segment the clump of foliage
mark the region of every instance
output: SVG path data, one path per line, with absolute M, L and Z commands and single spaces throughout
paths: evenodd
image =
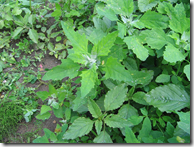
M 21 104 L 20 101 L 15 101 L 1 100 L 0 103 L 0 131 L 0 142 L 3 142 L 3 138 L 6 137 L 7 137 L 16 130 L 15 128 L 19 122 L 23 119 L 23 111 L 24 105 Z

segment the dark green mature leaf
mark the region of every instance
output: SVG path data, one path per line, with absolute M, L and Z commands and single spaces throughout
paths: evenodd
M 125 86 L 125 84 L 121 84 L 121 85 L 116 86 L 112 89 L 109 91 L 108 92 L 105 96 L 104 102 L 104 106 L 106 111 L 113 110 L 121 106 L 125 99 L 126 95 L 128 89 Z
M 109 57 L 106 63 L 105 64 L 105 68 L 103 68 L 103 71 L 107 72 L 105 73 L 105 77 L 106 79 L 110 78 L 114 80 L 123 81 L 127 82 L 130 81 L 131 83 L 132 79 L 132 78 L 129 71 L 125 70 L 124 66 L 120 64 L 117 60 L 117 58 Z
M 122 39 L 124 39 L 124 37 L 126 34 L 126 25 L 119 22 L 117 22 L 118 26 L 118 30 L 119 32 L 118 36 Z
M 131 128 L 127 127 L 125 127 L 125 141 L 128 143 L 140 143 L 140 141 L 138 141 L 136 137 Z
M 88 39 L 90 40 L 88 41 L 90 41 L 94 44 L 98 44 L 99 41 L 103 39 L 102 38 L 106 36 L 106 32 L 105 34 L 101 29 L 94 29 L 90 35 Z
M 190 134 L 190 111 L 185 113 L 183 112 L 175 112 L 179 115 L 180 121 L 178 123 L 178 127 L 185 131 L 186 133 Z
M 151 0 L 152 1 L 148 0 L 138 0 L 138 6 L 141 12 L 144 12 L 151 9 L 157 5 L 159 1 L 160 0 L 153 0 L 155 1 Z
M 111 114 L 104 119 L 104 120 L 107 126 L 108 125 L 110 127 L 117 128 L 121 128 L 129 126 L 133 126 L 133 124 L 129 121 L 118 115 L 115 115 Z
M 144 100 L 145 94 L 145 93 L 141 91 L 138 91 L 140 92 L 136 92 L 133 96 L 132 99 L 136 102 L 143 105 L 150 105 Z
M 37 44 L 38 42 L 38 38 L 39 36 L 36 30 L 32 29 L 30 29 L 28 33 L 29 36 L 32 41 Z
M 100 120 L 96 120 L 95 123 L 95 128 L 98 135 L 100 134 L 102 127 L 102 121 Z
M 169 84 L 167 85 L 161 86 L 151 90 L 151 91 L 146 94 L 144 98 L 148 104 L 153 105 L 153 106 L 158 108 L 159 110 L 163 112 L 166 111 L 175 111 L 180 110 L 183 108 L 190 106 L 190 98 L 186 91 L 183 89 L 173 84 Z
M 149 118 L 147 117 L 146 117 L 143 122 L 143 124 L 141 130 L 139 132 L 138 140 L 142 140 L 143 137 L 148 137 L 151 131 L 152 127 L 151 126 L 151 122 Z
M 70 41 L 71 41 L 73 48 L 74 52 L 79 53 L 88 53 L 88 40 L 86 38 L 85 34 L 80 35 L 79 33 L 74 31 L 73 28 L 66 23 L 62 21 L 61 22 L 61 23 L 63 30 L 65 33 L 65 34 Z
M 142 33 L 146 34 L 146 44 L 147 42 L 150 47 L 151 45 L 151 48 L 156 49 L 161 49 L 162 47 L 168 43 L 174 44 L 174 40 L 165 34 L 165 32 L 160 28 L 154 28 L 151 30 L 147 30 L 142 32 L 141 34 L 144 34 Z
M 63 139 L 74 139 L 78 137 L 80 137 L 84 135 L 89 133 L 92 129 L 93 125 L 94 122 L 87 118 L 82 117 L 78 117 L 80 118 L 77 118 L 65 133 L 63 136 Z
M 97 65 L 93 64 L 92 68 L 91 68 L 86 71 L 82 71 L 82 74 L 80 76 L 82 77 L 81 84 L 81 96 L 84 97 L 90 92 L 92 88 L 94 88 L 95 83 L 96 83 L 97 78 L 98 80 L 98 75 L 96 71 L 96 66 Z
M 109 34 L 101 39 L 97 44 L 93 46 L 92 53 L 91 53 L 92 55 L 101 56 L 107 56 L 110 51 L 110 49 L 114 44 L 115 41 L 118 34 L 119 33 L 115 31 L 115 32 Z
M 168 7 L 164 9 L 166 10 L 169 17 L 170 17 L 169 26 L 173 31 L 183 34 L 183 32 L 190 28 L 190 18 L 186 18 L 185 8 L 184 7 L 183 3 L 179 3 L 181 4 L 176 4 L 176 5 L 173 9 L 172 6 L 173 8 L 172 4 L 170 8 Z
M 119 14 L 129 17 L 131 13 L 132 13 L 134 9 L 133 0 L 121 0 L 123 1 L 119 0 L 109 0 L 105 2 L 109 5 L 106 6 L 110 8 L 117 14 Z
M 102 113 L 99 107 L 95 102 L 95 101 L 89 98 L 88 101 L 88 109 L 94 118 L 99 118 L 102 114 Z
M 109 134 L 108 134 L 105 130 L 101 132 L 98 136 L 94 138 L 93 142 L 96 143 L 113 143 L 111 139 Z
M 138 37 L 132 36 L 128 36 L 130 37 L 125 37 L 124 39 L 124 43 L 125 41 L 128 47 L 128 49 L 132 49 L 135 54 L 136 54 L 137 58 L 138 58 L 143 61 L 145 61 L 148 56 L 149 56 L 148 51 L 140 42 L 137 38 Z
M 17 27 L 14 31 L 12 37 L 13 38 L 14 38 L 24 29 L 21 27 Z
M 157 77 L 155 81 L 158 83 L 165 83 L 170 81 L 170 75 L 165 74 L 161 74 L 158 76 Z
M 62 61 L 61 65 L 59 65 L 55 67 L 54 67 L 50 70 L 47 72 L 46 73 L 43 77 L 42 80 L 51 80 L 49 79 L 56 80 L 62 80 L 64 78 L 70 76 L 68 77 L 73 78 L 77 76 L 78 74 L 78 70 L 80 69 L 80 65 L 76 63 L 75 63 L 70 59 L 63 59 L 60 61 Z
M 169 19 L 168 17 L 153 11 L 149 10 L 147 11 L 146 12 L 140 19 L 140 22 L 144 23 L 145 26 L 150 29 L 155 28 L 160 28 L 164 29 L 168 27 L 168 23 Z
M 163 54 L 165 60 L 171 63 L 176 63 L 178 61 L 182 61 L 186 58 L 185 57 L 179 49 L 170 44 L 169 43 L 166 47 L 166 48 Z

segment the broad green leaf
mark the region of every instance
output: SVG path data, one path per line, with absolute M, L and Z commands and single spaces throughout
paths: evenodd
M 145 93 L 141 91 L 138 92 L 137 92 L 132 96 L 132 100 L 133 100 L 138 103 L 143 105 L 147 105 L 149 104 L 145 101 L 144 96 L 145 98 Z
M 178 61 L 182 61 L 186 58 L 185 57 L 178 48 L 177 48 L 170 44 L 169 44 L 164 48 L 166 48 L 163 54 L 165 60 L 171 63 L 176 63 Z
M 84 97 L 90 92 L 93 87 L 94 89 L 94 86 L 98 78 L 98 75 L 96 71 L 96 66 L 97 65 L 93 64 L 92 68 L 91 68 L 86 71 L 82 71 L 82 74 L 80 76 L 82 77 L 81 84 L 81 96 Z
M 108 134 L 105 130 L 101 132 L 98 136 L 94 138 L 93 142 L 96 143 L 113 143 L 111 139 L 109 134 Z
M 95 123 L 95 128 L 98 135 L 100 134 L 102 127 L 102 121 L 100 120 L 96 120 Z
M 128 36 L 130 37 L 125 37 L 124 39 L 124 43 L 125 41 L 128 47 L 128 49 L 132 49 L 135 54 L 136 54 L 137 58 L 141 59 L 139 60 L 145 61 L 149 55 L 148 52 L 148 51 L 140 42 L 137 38 L 138 37 L 132 36 Z
M 61 8 L 61 6 L 57 3 L 55 3 L 56 9 L 54 12 L 52 12 L 51 16 L 56 17 L 60 17 L 62 13 Z
M 125 127 L 125 141 L 128 143 L 140 143 L 140 141 L 138 141 L 136 137 L 131 128 L 127 127 Z
M 168 17 L 153 11 L 149 10 L 147 11 L 146 12 L 140 19 L 140 22 L 144 23 L 145 26 L 150 29 L 155 28 L 160 28 L 164 29 L 168 27 L 168 23 L 169 19 Z
M 40 114 L 42 115 L 47 112 L 50 111 L 51 111 L 51 110 L 50 106 L 42 105 L 41 108 Z
M 106 111 L 113 110 L 120 107 L 124 101 L 128 90 L 125 86 L 125 84 L 120 84 L 122 85 L 115 86 L 114 88 L 107 92 L 107 94 L 105 96 L 104 102 L 104 106 Z
M 80 65 L 76 63 L 75 64 L 72 60 L 68 59 L 63 59 L 60 61 L 62 61 L 61 65 L 59 65 L 55 67 L 54 67 L 50 70 L 47 72 L 46 73 L 43 77 L 42 80 L 51 80 L 49 79 L 56 80 L 61 80 L 66 77 L 70 77 L 71 79 L 77 76 L 78 74 L 78 70 L 80 69 Z
M 47 91 L 40 91 L 36 92 L 36 94 L 40 99 L 41 97 L 42 101 L 46 100 L 48 98 L 49 94 Z
M 118 34 L 116 31 L 114 32 L 109 34 L 101 39 L 98 43 L 99 44 L 94 45 L 92 51 L 91 55 L 92 53 L 92 55 L 101 56 L 107 56 L 110 51 L 110 49 L 114 44 L 115 41 Z
M 46 135 L 43 136 L 39 138 L 37 138 L 31 142 L 35 143 L 50 143 L 47 137 L 46 136 Z
M 0 61 L 0 72 L 2 72 L 4 67 L 5 67 L 5 66 L 4 62 Z
M 191 122 L 190 117 L 190 111 L 185 113 L 183 112 L 175 112 L 179 115 L 180 121 L 176 123 L 178 123 L 178 127 L 185 131 L 186 133 L 190 134 L 190 120 Z
M 70 120 L 71 116 L 71 109 L 70 108 L 66 108 L 65 113 L 65 117 L 67 121 Z
M 133 80 L 128 82 L 130 84 L 128 85 L 135 86 L 139 84 L 144 86 L 150 83 L 153 78 L 154 72 L 150 70 L 146 71 L 142 70 L 143 71 L 129 70 L 130 73 Z
M 49 95 L 56 94 L 57 94 L 57 90 L 55 88 L 52 84 L 49 84 Z
M 86 65 L 88 61 L 87 60 L 84 56 L 78 53 L 71 53 L 73 54 L 69 54 L 68 57 L 70 59 L 74 61 L 75 62 Z
M 123 1 L 119 0 L 110 0 L 106 1 L 108 8 L 110 8 L 117 14 L 123 15 L 129 17 L 133 11 L 134 9 L 134 7 L 133 0 L 121 0 Z
M 53 111 L 55 116 L 58 118 L 63 118 L 64 116 L 64 111 L 61 107 L 58 109 L 52 108 Z
M 49 119 L 51 115 L 49 112 L 47 112 L 41 115 L 42 114 L 39 114 L 35 117 L 38 119 L 46 120 L 44 119 Z
M 174 42 L 172 38 L 166 35 L 164 31 L 160 28 L 154 28 L 151 30 L 147 30 L 142 32 L 141 34 L 144 33 L 146 34 L 146 43 L 148 43 L 149 47 L 150 45 L 152 49 L 160 49 L 165 45 L 168 43 L 174 44 Z
M 14 31 L 12 37 L 13 38 L 14 38 L 24 29 L 21 27 L 17 27 Z
M 135 59 L 128 57 L 127 57 L 123 62 L 125 66 L 128 70 L 138 70 L 137 64 Z
M 143 137 L 148 137 L 152 129 L 151 124 L 151 122 L 149 118 L 147 117 L 146 117 L 143 122 L 143 124 L 141 130 L 139 131 L 138 140 L 142 140 Z
M 38 42 L 38 36 L 39 38 L 37 31 L 33 29 L 30 29 L 28 33 L 29 36 L 32 41 L 37 44 Z
M 119 22 L 117 22 L 119 34 L 117 35 L 122 39 L 124 39 L 124 37 L 126 34 L 126 25 Z
M 105 16 L 106 17 L 112 21 L 117 21 L 118 19 L 114 11 L 112 11 L 114 10 L 106 7 L 105 8 L 103 4 L 96 4 L 96 9 L 99 15 Z
M 23 12 L 22 11 L 19 7 L 14 7 L 13 11 L 12 9 L 12 14 L 15 15 L 19 15 Z
M 167 122 L 166 133 L 167 133 L 169 137 L 167 138 L 172 137 L 173 137 L 175 127 L 174 129 L 174 126 L 169 122 Z
M 134 115 L 132 116 L 128 119 L 134 126 L 139 124 L 141 121 L 142 123 L 142 121 L 144 117 L 145 116 L 140 116 Z
M 148 0 L 138 0 L 138 6 L 141 12 L 144 12 L 151 9 L 157 5 L 159 1 L 160 0 L 150 0 L 152 1 Z
M 148 114 L 148 112 L 146 108 L 145 107 L 141 107 L 143 108 L 140 108 L 141 113 L 145 116 L 149 115 Z
M 133 124 L 129 121 L 118 115 L 115 115 L 111 114 L 104 119 L 104 120 L 107 126 L 108 125 L 110 127 L 117 128 L 121 128 L 129 126 L 133 126 Z
M 93 21 L 94 25 L 97 30 L 103 30 L 101 31 L 106 32 L 108 28 L 107 27 L 106 23 L 100 18 L 95 16 L 94 18 L 93 16 Z
M 94 122 L 87 118 L 82 117 L 78 117 L 80 118 L 77 118 L 65 133 L 63 136 L 63 139 L 74 139 L 78 137 L 80 137 L 84 135 L 89 133 L 92 129 L 93 125 Z
M 179 3 L 181 4 L 176 4 L 176 5 L 173 9 L 172 6 L 169 10 L 169 8 L 165 8 L 165 10 L 166 10 L 169 17 L 170 17 L 169 26 L 173 31 L 183 34 L 183 32 L 190 28 L 190 18 L 187 18 L 186 16 L 185 9 L 183 3 Z
M 138 113 L 137 109 L 136 109 L 132 106 L 128 104 L 123 105 L 120 109 L 119 108 L 118 115 L 119 115 L 123 118 L 126 119 L 130 118 L 132 116 L 137 115 L 138 117 Z
M 189 64 L 185 66 L 184 67 L 184 72 L 186 75 L 188 80 L 190 81 L 190 64 Z
M 90 35 L 88 39 L 90 40 L 88 41 L 90 41 L 94 44 L 98 44 L 99 41 L 103 39 L 102 38 L 106 36 L 106 32 L 105 34 L 101 29 L 94 29 Z
M 130 81 L 131 83 L 132 79 L 132 76 L 131 78 L 130 72 L 125 69 L 124 66 L 117 61 L 117 58 L 109 57 L 106 63 L 105 64 L 105 68 L 103 68 L 103 71 L 105 71 L 105 77 L 106 79 L 110 78 L 114 80 L 123 81 L 127 82 Z
M 51 105 L 49 105 L 56 109 L 59 109 L 59 103 L 54 101 L 53 101 Z
M 0 20 L 0 29 L 2 29 L 3 28 L 5 24 L 4 25 L 4 20 Z
M 72 27 L 71 27 L 66 23 L 62 21 L 61 22 L 61 23 L 63 30 L 65 34 L 72 44 L 74 52 L 79 53 L 88 53 L 88 40 L 86 38 L 85 34 L 80 35 L 79 33 L 74 31 Z
M 94 118 L 99 118 L 102 114 L 102 113 L 99 107 L 95 102 L 95 101 L 89 98 L 88 99 L 88 109 Z
M 114 58 L 118 58 L 116 59 L 120 62 L 123 61 L 124 57 L 125 58 L 128 51 L 127 49 L 123 49 L 123 47 L 118 45 L 114 45 L 110 50 L 110 54 L 109 52 L 108 56 L 112 56 Z
M 166 111 L 175 111 L 180 110 L 183 108 L 190 106 L 190 98 L 186 91 L 183 89 L 173 84 L 168 84 L 163 86 L 157 87 L 146 94 L 144 98 L 148 104 L 153 105 L 153 106 L 158 108 L 159 110 L 163 112 Z
M 158 83 L 165 83 L 170 81 L 170 75 L 165 74 L 161 74 L 158 76 L 157 77 L 155 81 Z

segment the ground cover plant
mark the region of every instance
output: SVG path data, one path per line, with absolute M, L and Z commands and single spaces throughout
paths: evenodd
M 61 122 L 57 123 L 54 131 L 44 128 L 44 135 L 40 136 L 29 142 L 36 143 L 190 143 L 190 2 L 186 0 L 81 0 L 63 0 L 35 1 L 19 0 L 9 2 L 5 0 L 0 6 L 6 9 L 0 16 L 0 27 L 1 31 L 0 38 L 0 55 L 1 59 L 0 64 L 1 83 L 0 88 L 2 111 L 7 107 L 2 104 L 10 102 L 19 101 L 23 108 L 23 119 L 29 123 L 33 117 L 41 121 L 48 120 L 53 113 Z M 61 64 L 49 69 L 43 69 L 41 64 L 36 72 L 31 66 L 37 67 L 36 63 L 42 60 L 46 52 L 61 61 Z M 32 91 L 38 88 L 24 87 L 28 82 L 34 85 L 35 81 L 48 86 L 48 91 Z M 19 40 L 15 48 L 8 43 L 14 40 Z M 24 74 L 22 84 L 16 81 Z M 15 65 L 10 71 L 6 70 Z M 43 3 L 44 7 L 39 4 Z M 52 20 L 51 24 L 47 23 Z M 41 104 L 36 101 L 40 100 Z

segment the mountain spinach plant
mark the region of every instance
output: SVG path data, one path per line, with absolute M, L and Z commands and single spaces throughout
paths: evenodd
M 67 49 L 68 55 L 66 59 L 62 59 L 62 64 L 51 69 L 43 76 L 42 80 L 61 80 L 66 77 L 72 79 L 76 78 L 75 83 L 79 83 L 81 86 L 76 88 L 76 92 L 74 97 L 65 97 L 60 89 L 57 93 L 50 85 L 49 92 L 38 92 L 37 94 L 40 98 L 45 100 L 50 95 L 53 101 L 48 101 L 50 106 L 44 105 L 41 109 L 41 113 L 37 116 L 41 119 L 48 119 L 51 105 L 54 111 L 58 105 L 65 106 L 63 113 L 67 113 L 65 109 L 72 112 L 78 112 L 77 117 L 74 121 L 62 125 L 63 129 L 57 139 L 67 142 L 70 140 L 76 140 L 88 134 L 90 140 L 95 143 L 111 143 L 115 142 L 124 143 L 190 143 L 190 55 L 190 25 L 189 2 L 185 1 L 169 0 L 140 0 L 136 1 L 130 0 L 101 0 L 96 3 L 94 13 L 98 13 L 93 18 L 94 27 L 89 27 L 84 29 L 75 31 L 67 22 L 61 21 L 62 28 L 72 48 Z M 48 141 L 49 136 L 47 132 L 42 138 L 38 138 L 35 142 Z M 68 107 L 64 104 L 63 100 L 68 102 Z M 69 115 L 63 118 L 70 120 Z M 48 117 L 44 117 L 47 113 Z

